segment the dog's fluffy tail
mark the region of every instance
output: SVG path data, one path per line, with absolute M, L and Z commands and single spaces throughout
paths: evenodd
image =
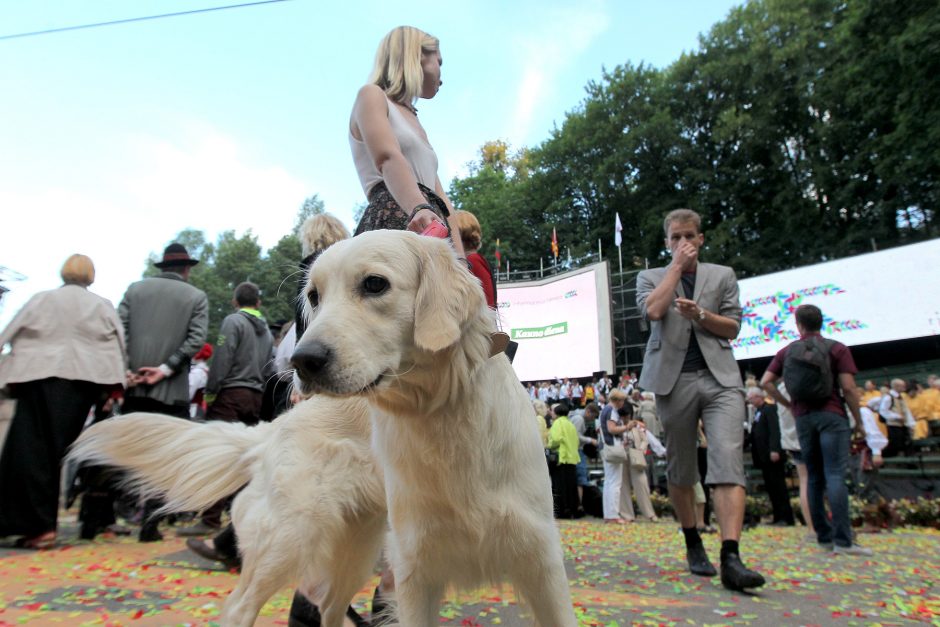
M 140 489 L 144 496 L 160 496 L 166 500 L 164 511 L 203 511 L 220 499 L 233 494 L 250 480 L 253 463 L 263 442 L 273 427 L 273 423 L 263 423 L 255 427 L 217 421 L 198 423 L 158 414 L 134 413 L 103 421 L 85 430 L 70 449 L 69 458 L 83 463 L 116 466 L 128 471 L 128 484 Z

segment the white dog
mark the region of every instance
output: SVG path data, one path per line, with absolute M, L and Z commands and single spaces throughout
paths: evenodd
M 170 511 L 200 511 L 245 486 L 233 501 L 232 512 L 242 558 L 241 577 L 223 607 L 222 624 L 228 627 L 250 627 L 264 604 L 277 591 L 293 585 L 320 606 L 324 627 L 341 627 L 348 603 L 370 578 L 383 543 L 387 518 L 383 481 L 370 448 L 369 407 L 361 399 L 336 399 L 323 396 L 307 400 L 274 421 L 254 427 L 220 422 L 196 423 L 155 414 L 136 413 L 99 423 L 85 431 L 73 447 L 69 457 L 127 468 L 146 493 L 165 495 Z
M 466 587 L 509 579 L 544 627 L 575 626 L 558 531 L 553 520 L 551 490 L 542 447 L 528 397 L 503 353 L 490 357 L 493 322 L 479 285 L 444 241 L 400 231 L 374 231 L 333 245 L 313 266 L 306 294 L 313 308 L 310 323 L 292 358 L 304 391 L 344 397 L 367 397 L 373 407 L 373 447 L 384 473 L 391 531 L 390 556 L 395 578 L 400 622 L 405 626 L 429 627 L 438 623 L 439 604 L 447 585 Z
M 540 440 L 528 399 L 504 354 L 490 356 L 492 319 L 479 286 L 444 241 L 400 231 L 375 231 L 335 244 L 314 263 L 307 291 L 311 321 L 292 358 L 304 394 L 318 394 L 271 424 L 249 429 L 235 425 L 198 425 L 143 414 L 100 423 L 81 436 L 72 456 L 130 467 L 145 485 L 168 496 L 173 509 L 201 509 L 247 482 L 232 508 L 243 559 L 242 578 L 225 605 L 225 625 L 250 625 L 264 601 L 279 588 L 300 579 L 300 590 L 321 606 L 324 626 L 340 625 L 347 604 L 369 575 L 383 537 L 386 504 L 390 529 L 389 558 L 394 572 L 400 624 L 409 627 L 438 625 L 439 605 L 447 586 L 467 587 L 509 579 L 543 627 L 575 627 L 559 536 L 552 515 L 551 491 Z M 371 418 L 372 456 L 367 450 Z

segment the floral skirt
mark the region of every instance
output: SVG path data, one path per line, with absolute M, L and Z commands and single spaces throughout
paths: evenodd
M 355 231 L 354 236 L 365 232 L 382 229 L 405 230 L 409 222 L 411 210 L 405 210 L 397 202 L 389 191 L 384 182 L 379 182 L 369 191 L 369 202 Z M 420 190 L 434 211 L 445 225 L 447 224 L 446 217 L 450 215 L 446 205 L 440 196 L 424 185 L 418 184 Z

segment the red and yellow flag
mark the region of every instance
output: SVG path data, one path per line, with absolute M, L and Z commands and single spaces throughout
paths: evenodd
M 500 241 L 497 237 L 495 248 L 495 253 L 494 253 L 496 261 L 497 269 L 501 268 L 501 255 L 499 247 L 500 247 Z
M 552 239 L 551 246 L 552 253 L 557 260 L 559 253 L 559 249 L 556 231 L 555 227 L 553 227 Z

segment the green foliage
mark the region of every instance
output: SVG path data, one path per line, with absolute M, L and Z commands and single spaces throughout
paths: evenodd
M 908 499 L 899 499 L 890 503 L 901 524 L 915 526 L 926 526 L 940 529 L 940 499 L 935 498 L 929 499 L 919 496 L 916 500 Z
M 305 199 L 298 212 L 292 232 L 294 236 L 299 235 L 300 229 L 307 218 L 324 213 L 325 211 L 325 203 L 319 198 L 318 193 Z
M 261 311 L 270 324 L 293 321 L 297 282 L 297 270 L 301 257 L 301 243 L 295 234 L 286 235 L 264 255 L 255 235 L 250 231 L 238 237 L 233 230 L 220 233 L 215 243 L 207 243 L 204 232 L 185 229 L 172 240 L 185 246 L 191 257 L 201 260 L 191 271 L 189 282 L 206 293 L 209 301 L 210 315 L 208 341 L 214 344 L 218 337 L 222 319 L 234 311 L 233 298 L 235 286 L 248 280 L 255 283 L 261 288 L 262 300 Z M 163 257 L 161 252 L 149 254 L 144 277 L 156 276 L 160 271 L 151 264 Z M 314 204 L 309 199 L 300 210 L 298 220 Z
M 663 69 L 625 64 L 604 72 L 601 81 L 588 83 L 585 98 L 542 145 L 510 155 L 510 147 L 502 141 L 486 142 L 468 176 L 452 181 L 451 194 L 456 206 L 474 212 L 481 221 L 488 255 L 496 238 L 517 269 L 538 267 L 539 258 L 548 260 L 552 227 L 556 227 L 562 251 L 569 246 L 575 258 L 593 251 L 599 238 L 609 259 L 617 255 L 613 242 L 614 215 L 619 213 L 624 229 L 623 258 L 664 263 L 662 217 L 672 208 L 689 207 L 702 213 L 706 235 L 705 260 L 732 265 L 745 277 L 938 236 L 936 214 L 940 170 L 940 4 L 928 1 L 753 0 L 734 10 L 700 39 L 700 47 Z

